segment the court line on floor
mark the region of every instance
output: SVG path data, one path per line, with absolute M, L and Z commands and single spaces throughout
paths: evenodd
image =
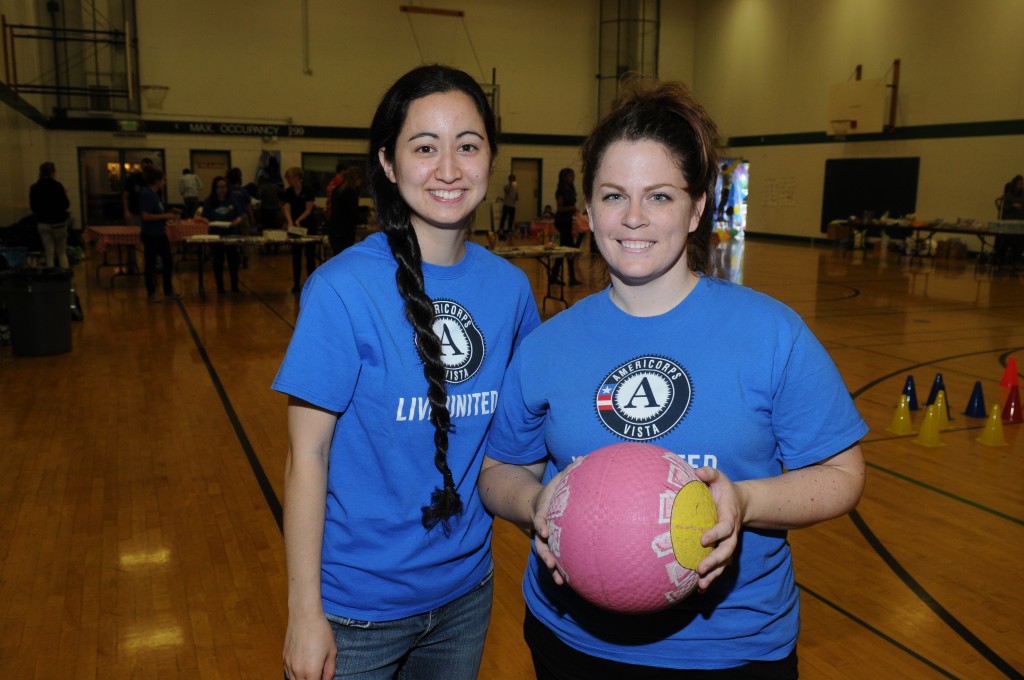
M 951 614 L 920 585 L 889 551 L 877 537 L 857 510 L 853 510 L 848 515 L 862 536 L 876 553 L 887 564 L 890 569 L 915 595 L 924 604 L 934 613 L 956 634 L 1007 677 L 1024 680 L 1024 676 L 990 648 L 963 624 Z M 1002 352 L 999 361 L 1005 367 L 1007 357 L 1022 348 L 1000 348 L 937 358 L 909 366 L 881 377 L 863 386 L 858 390 L 850 394 L 855 399 L 873 387 L 907 371 L 945 361 L 995 352 Z M 951 494 L 904 476 L 897 475 L 904 479 L 950 497 L 956 497 Z M 971 507 L 976 505 L 965 500 Z M 992 509 L 993 514 L 999 514 Z
M 916 581 L 875 535 L 856 509 L 848 514 L 858 530 L 872 548 L 907 587 L 955 633 L 1008 678 L 1024 680 L 1024 676 L 988 646 L 929 594 L 927 590 Z
M 179 300 L 177 304 L 183 316 L 194 343 L 201 357 L 216 391 L 265 499 L 279 529 L 283 534 L 283 511 L 282 506 L 263 468 L 220 379 L 183 303 Z
M 944 676 L 953 680 L 959 680 L 959 677 L 952 674 L 920 654 L 859 617 L 797 581 L 796 585 L 802 590 L 830 608 L 884 640 Z

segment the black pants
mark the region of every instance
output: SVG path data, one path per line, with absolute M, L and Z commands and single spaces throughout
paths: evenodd
M 596 678 L 614 678 L 618 680 L 794 680 L 799 677 L 796 650 L 780 661 L 756 661 L 734 668 L 714 670 L 696 670 L 674 669 L 627 664 L 591 656 L 566 645 L 527 609 L 524 624 L 524 637 L 531 651 L 538 680 L 590 680 Z
M 305 244 L 292 244 L 292 263 L 293 285 L 296 290 L 300 287 L 303 254 L 305 255 L 307 276 L 311 274 L 315 269 L 317 265 L 316 260 L 316 243 L 309 243 Z
M 574 247 L 573 232 L 573 222 L 572 218 L 560 220 L 556 215 L 555 223 L 555 227 L 558 232 L 561 246 Z M 553 265 L 550 275 L 551 280 L 557 279 L 561 276 L 562 268 L 562 259 L 556 259 Z M 566 258 L 570 283 L 576 281 L 574 260 L 571 256 Z
M 504 239 L 507 234 L 514 228 L 516 208 L 513 206 L 503 206 L 498 230 L 498 234 L 500 238 Z
M 239 283 L 238 276 L 239 265 L 241 259 L 239 250 L 237 246 L 230 245 L 215 244 L 211 246 L 212 267 L 218 292 L 224 292 L 223 272 L 225 257 L 227 260 L 231 289 L 237 292 Z
M 172 279 L 173 269 L 171 248 L 167 234 L 149 235 L 142 233 L 141 238 L 144 250 L 144 276 L 147 293 L 152 296 L 156 291 L 156 261 L 159 256 L 162 262 L 163 291 L 165 295 L 171 295 L 173 291 Z

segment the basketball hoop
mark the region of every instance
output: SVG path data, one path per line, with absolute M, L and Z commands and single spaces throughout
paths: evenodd
M 856 121 L 848 119 L 836 119 L 830 121 L 830 135 L 839 140 L 845 139 L 850 130 L 856 127 Z
M 157 111 L 162 110 L 164 100 L 170 88 L 168 86 L 156 85 L 142 85 L 140 89 L 147 108 L 148 109 Z

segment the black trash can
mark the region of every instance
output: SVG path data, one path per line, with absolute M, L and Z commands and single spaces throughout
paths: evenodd
M 72 348 L 71 329 L 70 296 L 72 274 L 70 270 L 59 270 L 20 269 L 4 273 L 4 283 L 7 293 L 7 303 L 13 353 L 17 355 L 34 356 L 50 355 L 69 352 Z

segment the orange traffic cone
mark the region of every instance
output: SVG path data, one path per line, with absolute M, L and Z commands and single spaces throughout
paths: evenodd
M 1017 423 L 1024 422 L 1024 415 L 1021 410 L 1021 401 L 1019 385 L 1011 386 L 1009 394 L 1002 412 L 1002 419 L 1004 423 Z
M 939 437 L 939 421 L 936 404 L 927 406 L 926 414 L 922 423 L 918 437 L 913 440 L 917 444 L 928 447 L 936 447 L 945 446 Z
M 936 411 L 939 425 L 938 426 L 940 431 L 950 429 L 951 425 L 950 419 L 946 402 L 946 394 L 944 389 L 938 391 L 935 400 Z
M 977 439 L 978 442 L 986 446 L 999 447 L 1007 445 L 1004 436 L 1003 429 L 1003 425 L 1000 412 L 1001 410 L 998 404 L 994 404 L 982 433 Z
M 909 404 L 909 398 L 907 394 L 901 394 L 899 403 L 894 414 L 890 425 L 886 430 L 897 435 L 910 435 L 916 433 L 912 426 Z

